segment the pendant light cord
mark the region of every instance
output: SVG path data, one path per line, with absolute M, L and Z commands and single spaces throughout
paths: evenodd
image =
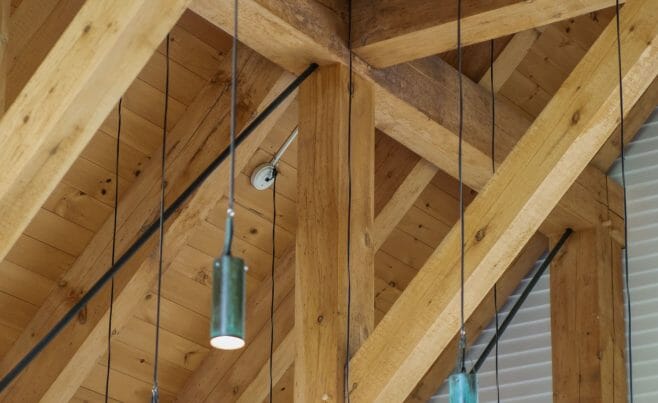
M 160 326 L 161 314 L 161 299 L 162 279 L 163 263 L 164 229 L 165 190 L 166 184 L 165 169 L 167 141 L 167 127 L 169 99 L 170 63 L 170 35 L 167 33 L 166 40 L 165 54 L 166 64 L 165 83 L 163 129 L 161 160 L 161 182 L 160 203 L 159 248 L 158 276 L 157 287 L 156 320 L 155 346 L 154 357 L 153 377 L 152 402 L 157 403 L 159 400 L 158 375 L 159 351 Z
M 491 106 L 491 155 L 492 173 L 496 173 L 495 156 L 495 127 L 496 123 L 495 104 L 494 71 L 494 59 L 495 55 L 494 42 L 494 38 L 490 42 L 490 84 Z M 499 362 L 499 320 L 497 288 L 497 281 L 493 288 L 495 336 L 496 340 L 495 347 L 495 378 L 497 402 L 500 402 Z
M 117 112 L 117 135 L 115 157 L 115 187 L 114 202 L 113 223 L 111 260 L 111 264 L 115 265 L 116 241 L 118 209 L 119 189 L 119 171 L 120 149 L 120 145 L 122 121 L 122 98 L 120 98 L 118 103 Z M 109 398 L 110 369 L 111 367 L 111 347 L 112 325 L 114 294 L 114 278 L 112 278 L 110 286 L 110 300 L 108 326 L 107 363 L 107 368 L 105 386 L 105 392 L 104 401 L 107 403 Z
M 619 99 L 620 109 L 620 135 L 621 165 L 623 196 L 624 241 L 624 267 L 625 285 L 627 301 L 627 334 L 629 373 L 629 382 L 630 402 L 633 403 L 634 399 L 633 386 L 633 367 L 632 344 L 632 320 L 631 299 L 629 281 L 629 256 L 627 198 L 626 174 L 625 165 L 625 144 L 624 111 L 623 85 L 622 66 L 621 34 L 620 23 L 620 5 L 619 0 L 616 0 L 616 34 L 617 38 L 618 70 Z
M 459 124 L 458 135 L 459 139 L 458 152 L 458 168 L 459 190 L 460 228 L 460 306 L 460 341 L 459 366 L 461 372 L 465 372 L 466 350 L 466 335 L 465 322 L 464 295 L 464 285 L 465 269 L 464 260 L 465 256 L 464 249 L 464 227 L 464 203 L 463 180 L 463 97 L 462 70 L 462 51 L 461 34 L 462 4 L 461 0 L 457 0 L 457 49 L 458 71 L 459 105 Z
M 229 147 L 230 151 L 228 202 L 225 234 L 224 251 L 224 255 L 230 255 L 233 235 L 233 224 L 235 213 L 234 207 L 235 191 L 235 154 L 236 130 L 237 84 L 238 40 L 238 0 L 234 0 L 233 20 L 234 28 L 232 40 L 231 70 L 231 87 L 230 134 L 230 142 Z
M 348 195 L 347 219 L 348 223 L 347 228 L 347 247 L 346 270 L 347 279 L 346 320 L 346 327 L 344 377 L 344 386 L 345 402 L 350 403 L 349 383 L 350 381 L 350 362 L 351 314 L 351 293 L 352 289 L 351 278 L 351 231 L 352 189 L 352 102 L 354 88 L 353 87 L 353 63 L 352 40 L 352 0 L 348 0 L 348 36 L 347 40 L 349 53 L 348 62 L 348 112 L 347 135 Z
M 275 269 L 276 233 L 276 220 L 277 216 L 276 201 L 276 188 L 277 168 L 273 167 L 271 180 L 273 181 L 272 192 L 272 235 L 271 264 L 271 289 L 270 312 L 270 335 L 269 358 L 269 403 L 273 403 L 273 390 L 274 386 L 273 375 L 273 364 L 274 342 L 274 315 L 275 293 Z

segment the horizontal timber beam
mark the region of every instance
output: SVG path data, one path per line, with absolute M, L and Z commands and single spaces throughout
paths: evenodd
M 618 88 L 614 79 L 617 69 L 616 31 L 614 20 L 604 31 L 571 74 L 552 100 L 518 143 L 494 176 L 465 211 L 465 310 L 468 317 L 554 207 L 614 130 L 619 116 Z M 459 309 L 460 303 L 459 266 L 460 232 L 457 224 L 450 232 L 351 361 L 350 397 L 353 402 L 368 402 L 383 399 L 397 401 L 405 399 L 459 329 Z M 651 6 L 651 0 L 640 0 L 627 4 L 621 12 L 622 23 L 621 45 L 624 50 L 623 70 L 625 103 L 630 110 L 658 74 L 654 67 L 658 62 L 658 9 Z
M 353 24 L 354 30 L 352 43 L 354 51 L 367 62 L 373 66 L 381 68 L 414 60 L 445 52 L 456 48 L 457 1 L 429 2 L 422 0 L 356 0 L 353 8 Z M 556 1 L 552 0 L 497 0 L 493 1 L 464 1 L 462 8 L 462 45 L 469 45 L 539 27 L 558 21 L 575 17 L 615 5 L 615 0 Z

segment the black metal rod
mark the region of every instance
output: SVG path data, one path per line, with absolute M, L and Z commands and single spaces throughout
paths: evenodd
M 567 228 L 557 243 L 549 253 L 538 270 L 535 273 L 531 280 L 525 288 L 500 326 L 496 335 L 495 334 L 487 345 L 470 372 L 473 373 L 477 373 L 493 348 L 515 316 L 541 277 L 573 231 L 571 228 Z
M 91 287 L 81 298 L 53 327 L 0 381 L 0 392 L 4 391 L 9 385 L 22 371 L 64 328 L 89 302 L 102 288 L 148 240 L 159 229 L 160 218 L 157 218 L 141 235 Z M 293 81 L 258 115 L 243 129 L 236 141 L 236 147 L 242 143 L 282 102 L 296 90 L 299 86 L 319 65 L 313 63 L 299 76 Z M 219 166 L 230 155 L 228 146 L 178 197 L 164 212 L 164 221 L 170 218 Z

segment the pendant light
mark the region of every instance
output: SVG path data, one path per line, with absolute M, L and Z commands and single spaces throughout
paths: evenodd
M 215 259 L 213 265 L 212 308 L 210 330 L 210 343 L 212 347 L 225 350 L 233 350 L 241 348 L 245 345 L 245 332 L 246 266 L 242 258 L 231 256 L 231 247 L 233 235 L 234 205 L 235 149 L 236 113 L 237 64 L 238 38 L 238 1 L 234 0 L 234 29 L 232 45 L 231 107 L 230 116 L 230 169 L 227 216 L 226 220 L 224 250 L 221 256 Z
M 464 209 L 462 163 L 463 154 L 462 150 L 463 136 L 463 101 L 462 78 L 462 57 L 461 34 L 461 0 L 457 0 L 457 45 L 459 97 L 459 138 L 458 155 L 459 189 L 460 230 L 460 333 L 459 348 L 456 373 L 450 376 L 449 381 L 449 397 L 450 403 L 478 403 L 477 386 L 477 377 L 476 373 L 470 373 L 465 370 L 466 349 L 466 332 L 464 322 L 464 278 L 465 274 L 464 255 Z

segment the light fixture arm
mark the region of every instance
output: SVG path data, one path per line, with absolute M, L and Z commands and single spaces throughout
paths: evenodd
M 270 163 L 272 166 L 276 167 L 280 160 L 287 150 L 291 144 L 297 137 L 299 132 L 299 128 L 295 127 L 284 143 L 282 145 Z
M 260 165 L 255 168 L 251 176 L 251 185 L 258 190 L 265 190 L 271 187 L 277 172 L 276 168 L 282 157 L 292 143 L 297 137 L 300 129 L 296 126 L 281 146 L 271 161 Z

